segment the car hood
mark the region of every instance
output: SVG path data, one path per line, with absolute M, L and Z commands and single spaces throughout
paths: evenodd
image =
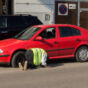
M 23 42 L 24 40 L 11 39 L 7 39 L 5 40 L 1 40 L 0 43 L 0 47 L 4 47 L 13 45 L 19 43 Z

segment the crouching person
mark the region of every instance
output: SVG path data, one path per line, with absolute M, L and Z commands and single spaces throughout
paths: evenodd
M 47 55 L 46 51 L 40 48 L 32 48 L 28 50 L 27 50 L 25 54 L 26 60 L 24 63 L 24 65 L 23 67 L 21 63 L 19 63 L 19 68 L 22 70 L 27 70 L 29 68 L 35 68 L 39 66 L 46 67 L 47 65 Z

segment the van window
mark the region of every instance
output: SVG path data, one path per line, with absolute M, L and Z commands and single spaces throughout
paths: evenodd
M 7 28 L 7 18 L 5 17 L 0 17 L 0 28 Z

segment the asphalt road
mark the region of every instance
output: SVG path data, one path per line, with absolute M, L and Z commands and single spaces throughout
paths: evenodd
M 40 68 L 32 70 L 22 71 L 17 68 L 14 69 L 14 68 L 0 66 L 0 88 L 88 88 L 88 62 L 84 63 L 78 63 L 73 60 L 72 61 L 70 60 L 55 60 L 57 61 L 53 61 L 49 62 L 49 66 L 46 68 Z

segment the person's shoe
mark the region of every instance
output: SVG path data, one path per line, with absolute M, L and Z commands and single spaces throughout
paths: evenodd
M 24 69 L 21 63 L 19 61 L 19 66 L 20 70 L 23 70 Z
M 26 60 L 24 63 L 24 70 L 27 70 L 28 64 L 28 62 Z
M 46 65 L 40 65 L 41 67 L 46 68 L 47 67 L 47 63 Z

